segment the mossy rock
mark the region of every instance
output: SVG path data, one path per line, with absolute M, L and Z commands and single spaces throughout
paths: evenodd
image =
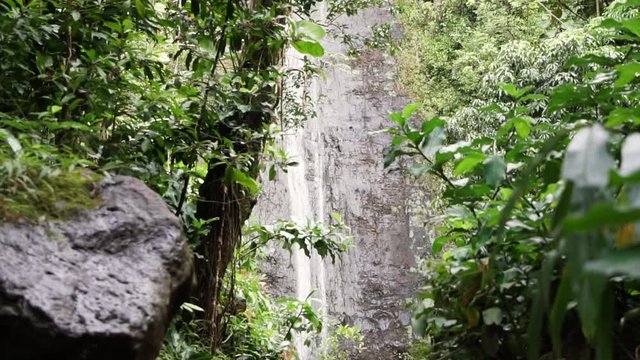
M 97 183 L 101 180 L 101 176 L 85 169 L 76 169 L 72 171 L 55 171 L 46 176 L 40 176 L 38 170 L 34 169 L 26 172 L 20 176 L 13 177 L 2 181 L 5 185 L 0 188 L 0 220 L 8 222 L 50 220 L 61 220 L 66 219 L 84 210 L 94 209 L 101 204 Z

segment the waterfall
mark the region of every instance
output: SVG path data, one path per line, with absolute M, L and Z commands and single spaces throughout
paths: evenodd
M 270 287 L 275 294 L 305 299 L 313 290 L 312 305 L 323 314 L 325 325 L 331 320 L 338 323 L 358 326 L 365 335 L 366 351 L 353 358 L 364 359 L 392 359 L 406 347 L 410 316 L 404 304 L 417 286 L 417 280 L 411 269 L 415 264 L 415 256 L 425 252 L 415 241 L 421 234 L 420 226 L 413 226 L 407 206 L 408 197 L 405 180 L 399 172 L 384 171 L 382 164 L 383 149 L 391 140 L 383 136 L 371 137 L 369 133 L 391 125 L 386 112 L 402 108 L 406 103 L 396 92 L 393 77 L 394 61 L 381 50 L 365 51 L 357 58 L 347 58 L 344 46 L 337 39 L 329 39 L 323 43 L 327 53 L 321 61 L 327 78 L 313 81 L 311 94 L 318 117 L 309 120 L 304 128 L 283 136 L 282 145 L 292 160 L 299 162 L 275 181 L 263 181 L 263 191 L 253 212 L 264 224 L 279 218 L 287 218 L 306 226 L 308 220 L 329 222 L 329 212 L 339 212 L 352 230 L 354 247 L 334 264 L 315 255 L 309 258 L 297 249 L 291 254 L 276 250 L 272 262 L 264 264 L 263 269 L 270 280 Z M 370 9 L 358 16 L 342 19 L 352 32 L 367 33 L 373 23 L 389 21 L 389 12 L 384 9 Z M 318 358 L 317 346 L 306 347 L 297 339 L 296 344 L 303 360 Z M 321 338 L 329 335 L 325 326 Z
M 309 221 L 315 221 L 318 216 L 323 213 L 323 206 L 322 201 L 316 201 L 314 206 L 310 203 L 311 195 L 306 178 L 308 164 L 305 159 L 304 135 L 295 133 L 290 136 L 286 136 L 283 142 L 283 146 L 292 158 L 298 160 L 298 165 L 288 170 L 286 187 L 289 194 L 289 218 L 302 226 L 306 225 Z M 325 313 L 324 308 L 326 297 L 324 285 L 324 264 L 322 260 L 317 254 L 313 254 L 311 258 L 307 257 L 300 248 L 295 247 L 291 256 L 295 274 L 296 290 L 296 298 L 301 301 L 306 299 L 311 295 L 311 303 L 321 315 Z M 315 349 L 304 346 L 301 336 L 296 336 L 295 342 L 301 359 L 311 359 Z M 319 157 L 315 156 L 312 163 L 311 173 L 314 180 L 310 183 L 322 189 L 322 177 L 317 174 L 319 168 L 316 163 Z

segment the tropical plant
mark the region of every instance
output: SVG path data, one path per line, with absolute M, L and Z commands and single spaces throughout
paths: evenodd
M 501 84 L 499 88 L 512 99 L 513 107 L 487 106 L 479 110 L 479 114 L 498 114 L 503 119 L 489 135 L 445 145 L 445 121 L 436 117 L 422 122 L 418 128 L 410 118 L 418 106 L 412 105 L 390 116 L 397 126 L 386 131 L 394 136 L 384 160 L 388 166 L 399 156 L 411 156 L 411 172 L 418 176 L 429 174 L 443 183 L 442 197 L 445 208 L 436 225 L 438 235 L 431 246 L 436 257 L 425 262 L 425 279 L 414 313 L 413 324 L 415 332 L 428 337 L 421 350 L 426 358 L 538 358 L 542 352 L 556 358 L 597 359 L 630 358 L 638 346 L 637 327 L 638 291 L 636 222 L 640 220 L 635 195 L 637 167 L 632 159 L 637 148 L 638 112 L 638 52 L 640 19 L 632 8 L 640 4 L 630 2 L 613 4 L 610 13 L 619 15 L 601 21 L 594 36 L 603 36 L 610 50 L 570 57 L 564 68 L 577 74 L 574 83 L 552 84 L 546 92 L 533 92 L 536 86 Z
M 93 184 L 101 178 L 96 173 L 113 173 L 137 176 L 163 196 L 172 210 L 180 217 L 196 253 L 198 284 L 196 303 L 200 305 L 202 339 L 209 339 L 207 347 L 217 349 L 226 335 L 219 322 L 225 310 L 218 301 L 228 295 L 221 292 L 228 268 L 240 243 L 241 228 L 250 211 L 259 188 L 258 173 L 267 166 L 273 174 L 291 164 L 271 143 L 279 123 L 284 127 L 302 123 L 307 112 L 291 100 L 280 103 L 290 86 L 305 86 L 298 81 L 285 82 L 288 74 L 304 74 L 299 79 L 311 79 L 315 70 L 308 61 L 302 69 L 285 69 L 281 61 L 284 50 L 291 45 L 304 56 L 321 56 L 324 50 L 319 42 L 326 31 L 308 19 L 314 0 L 212 1 L 96 1 L 74 0 L 65 2 L 6 0 L 0 2 L 0 122 L 0 185 L 0 213 L 2 220 L 35 221 L 43 217 L 60 218 L 97 203 Z M 33 199 L 44 199 L 35 208 Z M 67 196 L 75 191 L 80 197 Z

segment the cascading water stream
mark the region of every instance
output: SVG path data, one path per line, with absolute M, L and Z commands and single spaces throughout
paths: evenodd
M 412 296 L 417 280 L 410 270 L 415 264 L 414 257 L 425 250 L 414 246 L 413 234 L 420 234 L 419 227 L 412 226 L 411 216 L 407 210 L 406 184 L 399 172 L 386 172 L 382 165 L 383 150 L 390 140 L 383 137 L 371 137 L 369 133 L 389 126 L 387 111 L 403 108 L 405 101 L 395 93 L 393 77 L 393 60 L 380 51 L 365 51 L 356 59 L 347 58 L 344 45 L 337 39 L 327 39 L 323 44 L 327 54 L 321 61 L 326 78 L 313 80 L 309 91 L 318 117 L 308 121 L 304 128 L 283 136 L 282 145 L 290 158 L 298 163 L 275 181 L 265 181 L 262 194 L 253 212 L 263 224 L 284 217 L 305 226 L 310 221 L 328 222 L 330 212 L 339 212 L 352 230 L 353 247 L 334 264 L 315 255 L 308 259 L 298 248 L 291 254 L 276 251 L 272 262 L 262 267 L 270 280 L 270 287 L 275 294 L 304 300 L 312 292 L 311 303 L 321 314 L 324 325 L 321 339 L 328 336 L 327 326 L 330 322 L 358 326 L 365 335 L 366 350 L 352 359 L 392 359 L 405 348 L 410 320 L 404 301 Z M 373 23 L 389 21 L 389 12 L 383 9 L 375 9 L 342 20 L 354 33 L 367 33 Z M 307 348 L 298 337 L 296 343 L 301 360 L 313 360 L 319 358 L 317 343 Z M 300 66 L 299 56 L 291 55 L 287 59 L 290 66 Z
M 305 149 L 303 145 L 304 138 L 299 134 L 293 134 L 284 137 L 283 146 L 292 158 L 298 160 L 298 165 L 290 169 L 287 174 L 287 186 L 289 198 L 290 219 L 302 226 L 306 225 L 309 221 L 316 221 L 316 213 L 322 214 L 322 206 L 321 202 L 316 202 L 317 210 L 312 206 L 309 200 L 311 198 L 305 174 L 307 174 L 307 164 L 305 160 Z M 300 248 L 295 247 L 292 256 L 292 260 L 295 273 L 296 289 L 296 299 L 303 301 L 309 299 L 316 310 L 322 315 L 326 297 L 324 290 L 324 265 L 321 258 L 315 254 L 308 258 Z M 296 335 L 295 342 L 301 359 L 311 359 L 314 349 L 303 345 L 304 339 Z M 321 184 L 321 176 L 313 176 L 316 180 L 311 184 Z M 318 170 L 317 166 L 313 166 L 313 170 Z

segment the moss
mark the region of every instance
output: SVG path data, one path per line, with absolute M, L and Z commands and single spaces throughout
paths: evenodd
M 0 189 L 0 220 L 14 222 L 23 220 L 36 221 L 41 219 L 56 220 L 66 219 L 84 210 L 96 208 L 102 201 L 98 195 L 97 184 L 101 177 L 94 173 L 83 170 L 74 170 L 70 172 L 63 172 L 43 177 L 39 175 L 35 169 L 22 176 L 9 179 L 4 183 L 10 185 Z

